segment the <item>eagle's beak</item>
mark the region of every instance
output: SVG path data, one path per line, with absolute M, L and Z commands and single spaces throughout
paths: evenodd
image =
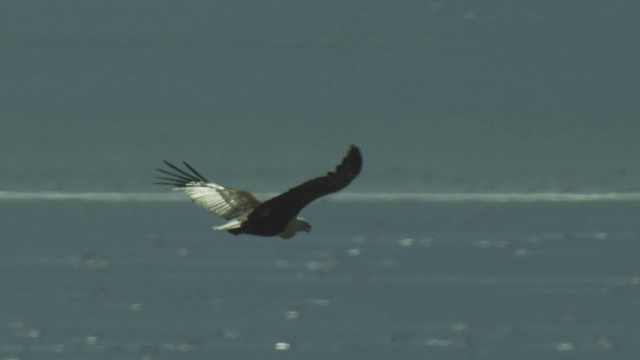
M 306 231 L 308 234 L 311 230 L 311 226 L 309 226 L 311 225 L 307 226 Z

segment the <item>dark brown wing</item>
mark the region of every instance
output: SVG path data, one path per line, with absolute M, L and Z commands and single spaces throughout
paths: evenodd
M 344 188 L 360 173 L 362 166 L 362 156 L 358 147 L 351 145 L 350 149 L 340 165 L 338 165 L 334 171 L 327 173 L 327 175 L 315 178 L 293 188 L 261 204 L 252 211 L 248 218 L 249 223 L 252 219 L 258 219 L 267 217 L 282 218 L 282 220 L 287 221 L 298 214 L 300 210 L 313 201 L 328 194 L 336 192 Z

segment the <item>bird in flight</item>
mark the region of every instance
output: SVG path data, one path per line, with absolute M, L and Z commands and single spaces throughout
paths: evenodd
M 307 181 L 281 194 L 263 202 L 256 199 L 250 192 L 226 187 L 210 182 L 190 165 L 183 161 L 186 168 L 182 169 L 165 160 L 164 163 L 173 171 L 155 168 L 164 175 L 155 177 L 164 181 L 156 183 L 174 186 L 173 190 L 184 192 L 196 205 L 200 206 L 218 216 L 229 220 L 226 224 L 212 228 L 216 230 L 225 230 L 234 235 L 247 234 L 262 236 L 279 236 L 285 239 L 291 238 L 299 231 L 310 232 L 311 228 L 306 219 L 296 216 L 307 205 L 318 198 L 338 191 L 344 188 L 360 173 L 362 166 L 362 156 L 358 147 L 351 145 L 346 155 L 334 171 L 329 172 L 325 175 Z

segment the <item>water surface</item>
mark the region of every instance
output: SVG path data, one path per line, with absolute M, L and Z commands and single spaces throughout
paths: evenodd
M 380 358 L 511 359 L 515 357 L 565 358 L 568 352 L 584 358 L 630 358 L 640 350 L 637 309 L 640 281 L 637 262 L 640 207 L 636 201 L 494 203 L 490 202 L 320 202 L 304 211 L 314 230 L 289 241 L 212 232 L 210 227 L 219 221 L 187 202 L 14 201 L 0 203 L 4 243 L 0 264 L 4 274 L 0 286 L 2 315 L 0 351 L 5 357 L 34 358 L 209 358 Z

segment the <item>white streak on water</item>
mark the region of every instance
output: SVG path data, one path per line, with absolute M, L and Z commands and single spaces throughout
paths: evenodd
M 640 193 L 593 193 L 589 194 L 567 193 L 437 193 L 342 193 L 334 194 L 322 199 L 325 200 L 339 202 L 591 202 L 614 201 L 640 201 Z M 187 200 L 182 194 L 172 193 L 131 193 L 97 192 L 76 193 L 60 192 L 22 192 L 0 191 L 0 202 L 5 201 L 87 201 L 110 202 L 150 202 L 155 201 L 159 202 L 180 201 Z M 258 198 L 267 199 L 276 195 L 275 193 L 256 194 Z

